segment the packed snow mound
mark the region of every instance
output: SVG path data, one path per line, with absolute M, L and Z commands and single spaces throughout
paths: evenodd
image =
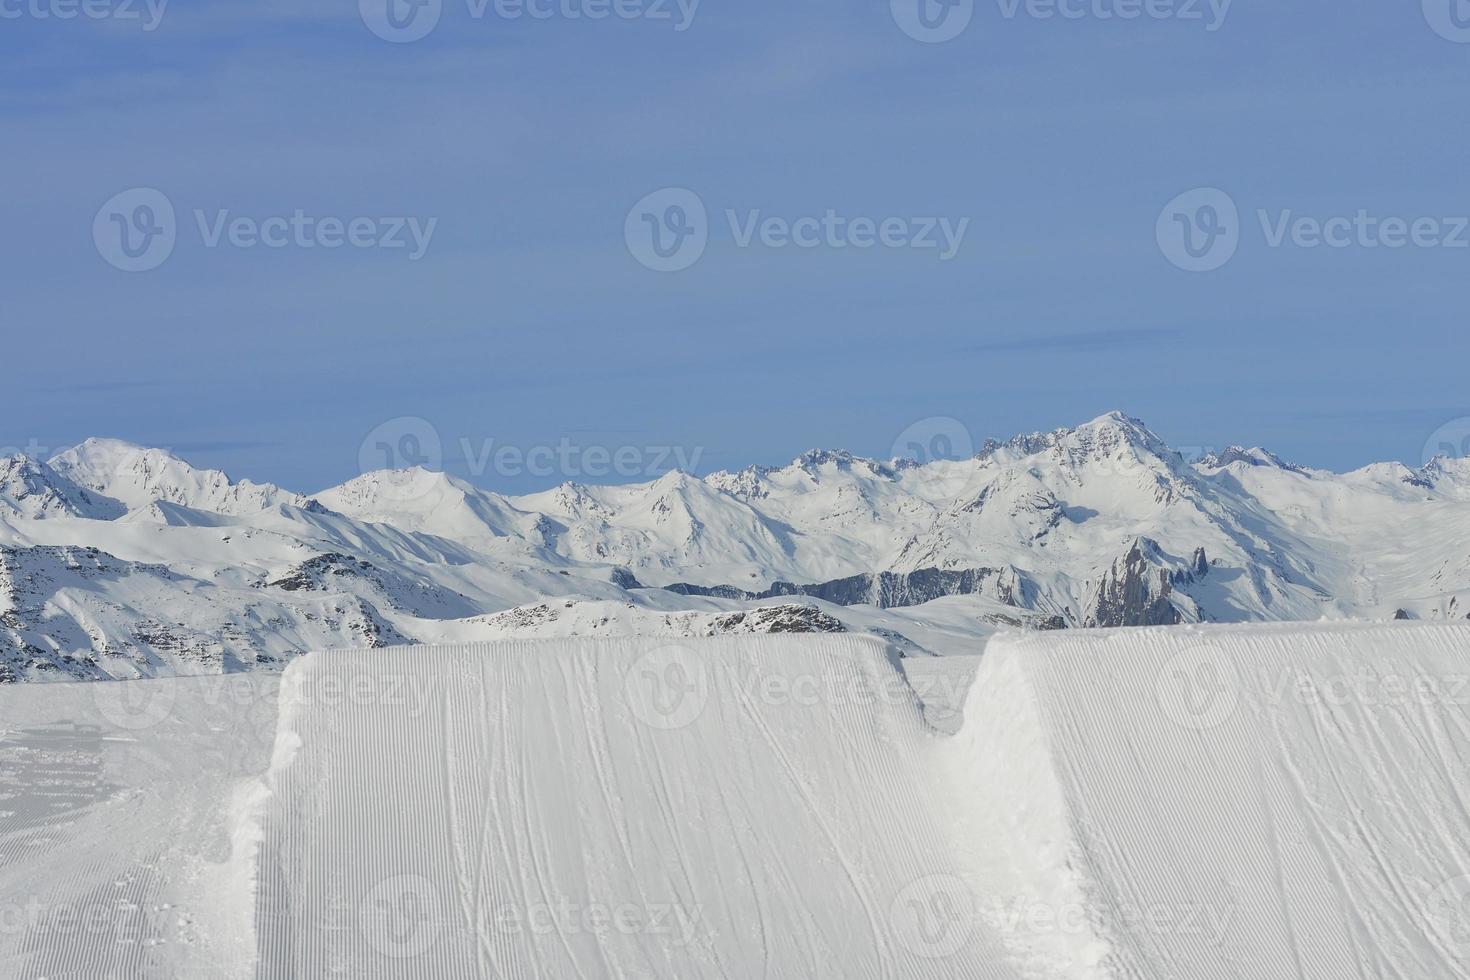
M 682 645 L 656 640 L 530 642 L 307 656 L 288 668 L 261 855 L 257 909 L 261 976 L 594 977 L 1015 977 L 995 937 L 982 928 L 935 919 L 955 888 L 952 792 L 926 764 L 940 744 L 884 644 L 846 637 L 800 640 L 760 637 Z M 363 693 L 325 708 L 318 694 L 329 690 Z
M 952 742 L 951 779 L 970 793 L 967 863 L 973 865 L 977 900 L 1033 975 L 1083 978 L 1470 977 L 1470 713 L 1470 627 L 1318 625 L 1155 629 L 997 639 L 989 649 L 971 689 L 964 727 Z

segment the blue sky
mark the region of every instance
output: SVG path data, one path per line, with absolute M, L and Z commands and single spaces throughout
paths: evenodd
M 10 191 L 0 257 L 8 397 L 0 444 L 52 448 L 100 434 L 171 447 L 197 462 L 311 491 L 357 474 L 371 433 L 429 425 L 444 467 L 505 491 L 552 485 L 562 474 L 474 464 L 485 447 L 678 447 L 703 470 L 782 461 L 816 445 L 887 456 L 904 430 L 952 417 L 974 441 L 1083 421 L 1115 407 L 1142 418 L 1175 446 L 1260 444 L 1301 463 L 1342 469 L 1385 458 L 1417 463 L 1432 432 L 1470 416 L 1466 287 L 1470 248 L 1456 248 L 1456 216 L 1470 215 L 1470 47 L 1433 5 L 1234 1 L 1221 21 L 1205 2 L 1154 0 L 1156 16 L 1102 18 L 1130 0 L 1073 0 L 1074 19 L 1002 0 L 977 0 L 967 28 L 943 44 L 910 38 L 888 0 L 790 3 L 702 0 L 686 25 L 676 2 L 620 0 L 628 17 L 572 18 L 589 0 L 548 0 L 542 19 L 445 0 L 432 32 L 395 44 L 369 30 L 373 2 L 169 3 L 153 30 L 142 0 L 118 17 L 56 19 L 69 0 L 0 0 L 0 173 Z M 777 247 L 737 234 L 756 215 L 792 223 L 827 213 L 918 232 L 927 219 L 969 220 L 954 257 L 914 247 Z M 399 217 L 434 223 L 421 258 L 411 248 L 267 246 L 208 241 L 221 219 L 291 217 L 369 221 L 377 242 Z M 175 210 L 174 249 L 155 269 L 129 273 L 109 264 L 93 233 L 105 202 L 136 187 L 158 190 Z M 707 247 L 681 272 L 646 269 L 625 233 L 634 203 L 665 188 L 687 188 L 707 210 Z M 1219 188 L 1238 209 L 1233 257 L 1208 273 L 1177 268 L 1158 239 L 1165 204 L 1194 188 Z M 1420 243 L 1392 249 L 1359 236 L 1339 248 L 1269 240 L 1286 211 L 1295 218 L 1437 219 Z

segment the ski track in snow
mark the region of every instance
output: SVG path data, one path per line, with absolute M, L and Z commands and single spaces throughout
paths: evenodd
M 680 977 L 958 977 L 1089 980 L 1470 977 L 1469 626 L 1316 625 L 1208 627 L 1003 636 L 969 661 L 902 661 L 875 639 L 846 636 L 553 641 L 311 654 L 282 677 L 189 678 L 0 691 L 0 977 L 171 977 Z

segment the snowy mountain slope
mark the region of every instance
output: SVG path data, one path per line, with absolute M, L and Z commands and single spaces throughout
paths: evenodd
M 987 443 L 972 459 L 920 464 L 813 450 L 783 467 L 756 467 L 699 478 L 675 472 L 643 485 L 566 485 L 510 498 L 443 474 L 414 470 L 372 472 L 310 497 L 196 468 L 169 454 L 111 440 L 90 440 L 46 463 L 13 457 L 0 472 L 0 537 L 17 583 L 38 576 L 28 600 L 12 600 L 0 638 L 0 677 L 30 679 L 212 671 L 241 664 L 275 665 L 299 649 L 350 642 L 477 640 L 551 628 L 528 612 L 496 619 L 497 612 L 536 609 L 553 597 L 587 607 L 557 619 L 557 636 L 569 629 L 707 629 L 702 618 L 659 625 L 665 613 L 720 614 L 771 606 L 813 606 L 850 629 L 902 636 L 913 654 L 955 652 L 957 637 L 977 645 L 997 629 L 1368 618 L 1465 619 L 1470 607 L 1470 462 L 1439 458 L 1417 472 L 1391 463 L 1339 475 L 1287 464 L 1265 450 L 1234 447 L 1189 464 L 1138 421 L 1113 412 L 1075 428 Z M 85 574 L 54 549 L 92 550 L 106 571 Z M 950 599 L 943 623 L 930 633 L 924 609 Z
M 93 438 L 54 456 L 49 465 L 64 477 L 85 488 L 121 502 L 129 509 L 145 507 L 159 500 L 205 511 L 231 515 L 246 514 L 279 504 L 307 506 L 306 498 L 268 484 L 256 484 L 248 480 L 236 482 L 220 471 L 194 467 L 164 450 L 145 448 L 118 440 Z
M 60 474 L 46 463 L 21 455 L 0 458 L 0 516 L 23 519 L 41 519 L 55 517 L 71 517 L 105 519 L 120 517 L 125 513 L 125 507 L 119 502 L 83 488 Z
M 328 509 L 363 522 L 389 525 L 406 531 L 427 533 L 484 547 L 497 539 L 528 539 L 536 523 L 536 515 L 520 512 L 505 498 L 444 474 L 418 468 L 370 473 L 316 495 L 314 499 Z

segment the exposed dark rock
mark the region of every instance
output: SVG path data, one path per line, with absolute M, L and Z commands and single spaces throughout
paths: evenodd
M 1300 466 L 1286 462 L 1274 454 L 1259 448 L 1249 449 L 1239 446 L 1231 446 L 1222 451 L 1209 453 L 1200 459 L 1199 464 L 1207 468 L 1216 469 L 1235 463 L 1243 463 L 1252 467 L 1272 467 L 1295 472 L 1304 472 Z
M 838 620 L 814 606 L 796 605 L 783 605 L 733 613 L 716 618 L 708 630 L 709 636 L 731 633 L 841 633 L 847 631 L 845 626 Z
M 1173 585 L 1178 586 L 1192 584 L 1206 577 L 1209 571 L 1209 562 L 1204 548 L 1200 547 L 1195 550 L 1186 570 L 1177 570 L 1172 573 L 1171 577 Z
M 928 568 L 906 573 L 885 572 L 861 574 L 812 585 L 800 585 L 779 580 L 763 591 L 753 592 L 726 585 L 704 586 L 682 583 L 666 586 L 667 590 L 680 594 L 743 600 L 757 600 L 789 596 L 807 596 L 844 606 L 868 604 L 884 609 L 919 605 L 945 596 L 983 594 L 987 583 L 994 581 L 993 594 L 1003 602 L 1014 603 L 1024 589 L 1023 581 L 1015 570 L 986 568 L 954 570 Z
M 1175 625 L 1183 620 L 1180 612 L 1170 599 L 1173 574 L 1159 565 L 1158 545 L 1146 537 L 1135 541 L 1126 554 L 1105 571 L 1083 622 L 1084 627 L 1102 627 Z
M 337 553 L 329 553 L 314 557 L 293 567 L 282 577 L 267 583 L 267 587 L 291 591 L 323 591 L 330 577 L 355 575 L 372 578 L 381 586 L 381 582 L 376 580 L 374 567 L 368 562 Z
M 625 567 L 615 567 L 610 574 L 610 581 L 615 585 L 624 589 L 632 589 L 643 588 L 631 571 Z

